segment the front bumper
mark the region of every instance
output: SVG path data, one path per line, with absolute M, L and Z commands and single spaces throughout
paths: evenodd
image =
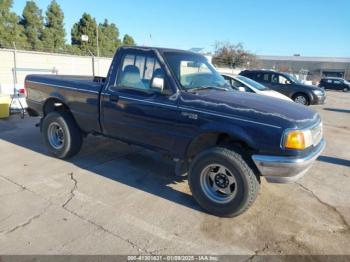
M 294 182 L 303 176 L 311 167 L 314 162 L 322 152 L 324 149 L 326 144 L 324 140 L 322 140 L 314 151 L 305 157 L 301 158 L 291 157 L 271 156 L 265 155 L 253 155 L 252 158 L 254 162 L 261 174 L 265 177 L 268 182 L 273 183 L 290 183 Z
M 325 104 L 326 96 L 327 95 L 322 95 L 324 96 L 315 96 L 314 103 L 312 104 L 319 105 Z

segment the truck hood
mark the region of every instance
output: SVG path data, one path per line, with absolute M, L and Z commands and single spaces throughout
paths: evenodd
M 311 126 L 319 121 L 319 115 L 314 111 L 302 105 L 277 98 L 251 93 L 228 91 L 207 90 L 196 93 L 183 92 L 181 96 L 181 104 L 186 107 L 198 110 L 199 109 L 204 112 L 214 113 L 220 115 L 230 116 L 238 119 L 242 119 L 280 127 L 283 128 L 303 128 Z

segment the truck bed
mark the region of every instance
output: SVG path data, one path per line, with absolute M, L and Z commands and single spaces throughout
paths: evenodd
M 67 105 L 81 129 L 85 132 L 101 132 L 99 121 L 99 97 L 102 86 L 103 78 L 97 78 L 86 76 L 47 75 L 28 75 L 25 81 L 26 85 L 28 106 L 34 111 L 33 114 L 41 115 L 44 113 L 45 101 L 49 98 L 55 99 L 56 98 L 62 101 Z

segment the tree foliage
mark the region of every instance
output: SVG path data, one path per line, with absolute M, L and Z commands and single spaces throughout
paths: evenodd
M 38 7 L 34 1 L 27 1 L 23 11 L 22 18 L 20 23 L 24 28 L 24 32 L 27 38 L 27 40 L 29 47 L 33 50 L 40 50 L 43 48 L 42 41 L 42 37 L 44 26 L 42 14 L 42 12 Z
M 18 48 L 26 48 L 26 39 L 23 27 L 19 23 L 19 17 L 15 13 L 11 12 L 11 9 L 13 4 L 13 0 L 0 0 L 0 48 L 12 48 L 15 42 Z
M 104 23 L 100 24 L 99 25 L 99 43 L 100 55 L 103 56 L 112 56 L 115 52 L 115 51 L 121 44 L 121 42 L 119 38 L 119 31 L 117 27 L 114 23 L 109 23 L 107 19 L 105 19 Z
M 62 10 L 55 0 L 53 0 L 48 7 L 46 13 L 46 21 L 42 39 L 45 50 L 55 51 L 59 51 L 64 49 L 66 44 L 65 43 L 65 39 L 66 33 L 64 27 L 64 15 Z
M 212 61 L 214 65 L 222 67 L 239 68 L 245 68 L 253 66 L 257 62 L 255 55 L 244 49 L 243 45 L 241 43 L 237 44 L 218 42 L 215 46 L 215 52 Z
M 126 34 L 125 34 L 123 38 L 123 45 L 127 45 L 131 46 L 136 45 L 135 41 L 134 40 L 130 35 Z
M 82 51 L 82 52 L 87 54 L 91 52 L 95 55 L 97 54 L 97 40 L 96 42 L 97 24 L 95 18 L 93 18 L 90 14 L 84 13 L 81 18 L 78 22 L 74 24 L 72 29 L 71 34 L 72 45 L 78 46 Z M 88 41 L 82 41 L 82 35 L 84 35 L 88 36 Z
M 117 48 L 122 45 L 135 45 L 135 41 L 131 36 L 127 34 L 123 37 L 123 41 L 120 40 L 119 30 L 115 23 L 111 23 L 106 18 L 103 23 L 97 24 L 96 19 L 87 13 L 84 13 L 78 22 L 74 24 L 71 30 L 71 43 L 66 43 L 66 34 L 64 26 L 64 13 L 56 0 L 52 0 L 45 13 L 45 17 L 43 17 L 42 12 L 33 0 L 28 0 L 23 10 L 21 17 L 17 16 L 11 9 L 13 4 L 13 0 L 0 0 L 0 48 L 13 48 L 13 43 L 17 44 L 15 48 L 22 49 L 40 51 L 63 52 L 80 55 L 97 55 L 97 46 L 99 46 L 99 54 L 102 56 L 112 56 Z M 88 36 L 88 42 L 82 41 L 82 35 Z

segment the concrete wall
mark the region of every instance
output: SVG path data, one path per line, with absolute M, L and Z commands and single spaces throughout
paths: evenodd
M 4 49 L 0 49 L 0 94 L 12 94 L 14 89 L 15 84 L 13 70 L 15 66 L 14 57 L 16 57 L 17 71 L 17 82 L 16 86 L 19 88 L 23 87 L 25 76 L 29 74 L 51 74 L 74 75 L 92 75 L 92 69 L 93 65 L 92 61 L 92 57 L 77 56 L 71 55 L 49 53 L 25 51 L 17 50 L 16 53 L 12 50 Z M 106 76 L 112 59 L 109 58 L 95 57 L 95 75 L 100 76 Z

